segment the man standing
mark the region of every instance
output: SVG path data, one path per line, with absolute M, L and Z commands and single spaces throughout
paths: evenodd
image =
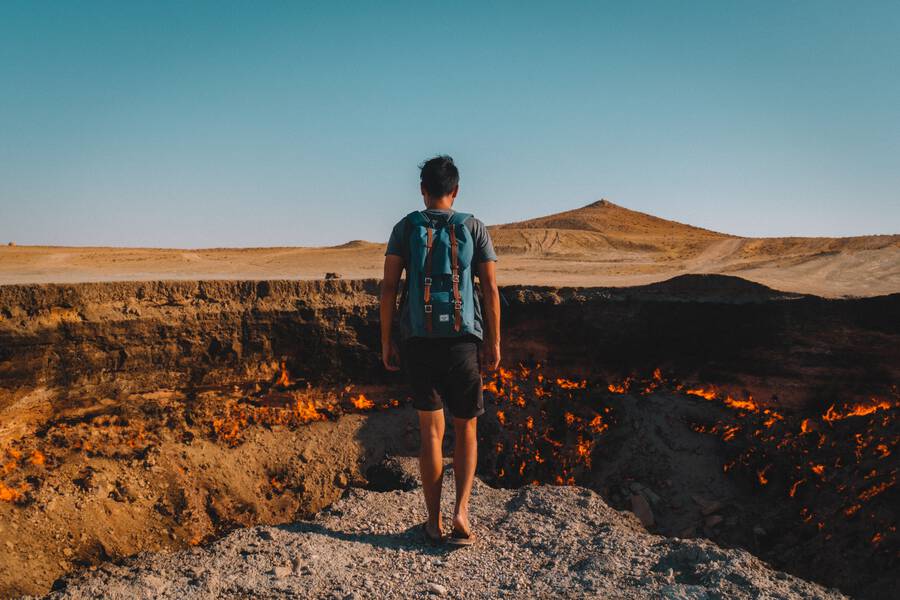
M 421 192 L 426 210 L 412 212 L 395 224 L 386 250 L 380 308 L 383 364 L 389 371 L 399 371 L 401 360 L 412 390 L 414 405 L 418 412 L 421 438 L 419 464 L 428 517 L 423 525 L 426 536 L 433 541 L 443 540 L 440 506 L 442 475 L 442 442 L 445 428 L 443 408 L 445 402 L 453 418 L 455 445 L 453 460 L 456 489 L 456 500 L 449 543 L 465 546 L 474 542 L 468 516 L 468 506 L 477 460 L 476 418 L 483 413 L 481 366 L 494 370 L 500 362 L 500 306 L 495 274 L 496 255 L 486 226 L 471 215 L 454 211 L 452 207 L 458 193 L 459 172 L 450 156 L 437 156 L 420 165 Z M 399 352 L 391 334 L 401 272 L 406 269 L 406 283 L 401 301 L 399 326 L 401 346 Z M 474 285 L 475 275 L 479 280 L 484 299 L 484 319 Z

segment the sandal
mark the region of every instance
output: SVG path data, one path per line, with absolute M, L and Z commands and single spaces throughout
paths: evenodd
M 475 540 L 475 536 L 471 532 L 467 534 L 455 528 L 454 528 L 446 540 L 448 544 L 459 546 L 468 546 L 474 544 Z

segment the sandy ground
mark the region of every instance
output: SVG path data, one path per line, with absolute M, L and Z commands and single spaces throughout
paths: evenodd
M 734 275 L 782 290 L 830 297 L 879 295 L 900 292 L 900 235 L 869 236 L 848 238 L 743 238 L 697 228 L 632 211 L 603 200 L 582 208 L 529 221 L 490 227 L 500 258 L 498 273 L 501 284 L 576 286 L 626 286 L 647 284 L 685 273 L 713 273 Z M 340 246 L 319 248 L 290 247 L 260 248 L 179 249 L 23 246 L 0 246 L 0 284 L 175 279 L 321 279 L 329 272 L 339 273 L 343 278 L 381 278 L 385 244 L 354 240 Z

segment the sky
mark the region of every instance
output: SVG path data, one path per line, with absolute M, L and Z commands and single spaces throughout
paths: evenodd
M 891 1 L 617 2 L 57 2 L 0 0 L 0 240 L 22 244 L 186 247 L 332 245 L 356 238 L 384 242 L 397 219 L 421 206 L 417 164 L 438 153 L 454 156 L 462 175 L 457 207 L 492 225 L 573 209 L 603 198 L 632 209 L 720 231 L 747 236 L 900 234 L 900 3 Z

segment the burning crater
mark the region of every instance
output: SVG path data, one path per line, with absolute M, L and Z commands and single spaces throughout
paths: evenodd
M 377 281 L 333 282 L 170 282 L 0 287 L 0 536 L 0 595 L 45 592 L 61 574 L 141 551 L 204 543 L 237 526 L 284 522 L 310 515 L 334 501 L 349 484 L 385 489 L 405 484 L 381 463 L 386 455 L 416 452 L 415 418 L 400 380 L 382 371 L 378 360 Z M 505 288 L 505 368 L 485 379 L 487 413 L 480 422 L 479 476 L 496 486 L 577 484 L 598 490 L 614 507 L 634 511 L 651 530 L 671 537 L 707 536 L 721 544 L 744 547 L 784 570 L 866 598 L 888 597 L 897 583 L 896 492 L 900 353 L 900 296 L 837 301 L 783 294 L 733 278 L 693 276 L 633 289 Z

